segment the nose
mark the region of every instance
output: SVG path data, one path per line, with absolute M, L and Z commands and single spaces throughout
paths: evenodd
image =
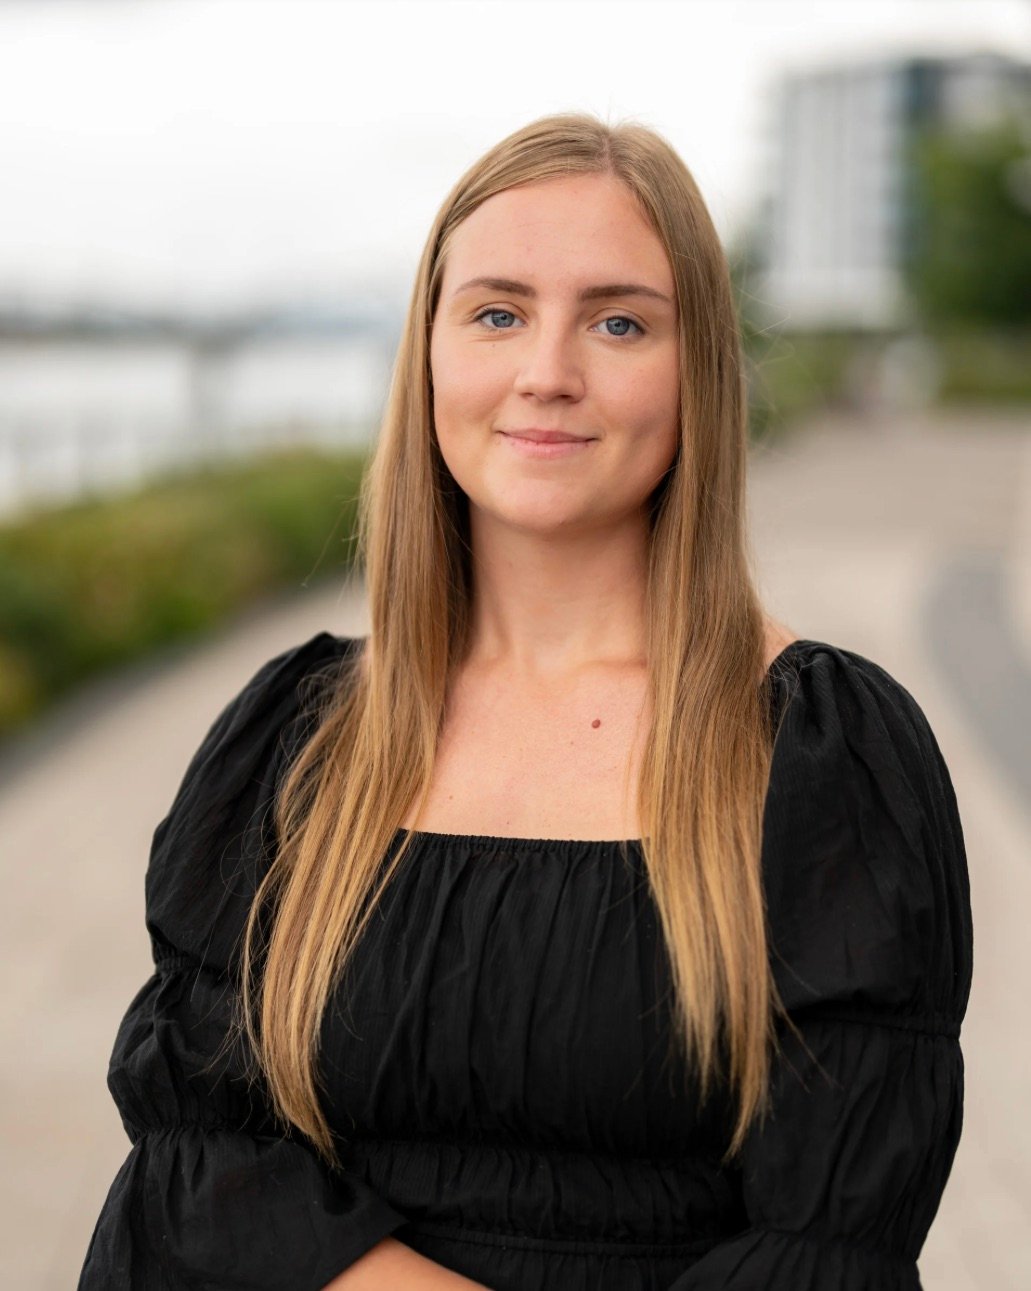
M 583 397 L 585 386 L 582 359 L 574 336 L 559 323 L 552 326 L 542 325 L 534 329 L 520 348 L 520 365 L 514 385 L 516 393 L 547 401 L 563 398 L 575 401 Z

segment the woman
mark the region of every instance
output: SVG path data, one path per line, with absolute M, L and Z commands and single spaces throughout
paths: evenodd
M 322 634 L 268 662 L 214 721 L 154 839 L 146 892 L 157 973 L 133 1001 L 117 1038 L 108 1081 L 134 1144 L 99 1219 L 79 1288 L 552 1288 L 564 1291 L 908 1291 L 958 1143 L 963 1100 L 959 1032 L 971 981 L 971 922 L 963 838 L 948 770 L 917 701 L 879 665 L 845 649 L 792 635 L 761 611 L 744 531 L 746 416 L 738 332 L 726 262 L 703 202 L 681 159 L 651 130 L 561 114 L 509 136 L 470 169 L 443 203 L 420 264 L 381 436 L 363 491 L 362 533 L 373 628 L 367 641 Z

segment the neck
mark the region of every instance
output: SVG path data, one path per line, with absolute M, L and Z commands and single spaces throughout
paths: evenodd
M 645 520 L 630 516 L 624 525 L 563 535 L 535 533 L 499 525 L 474 513 L 471 517 L 473 560 L 472 630 L 467 662 L 474 666 L 500 666 L 524 679 L 554 680 L 596 665 L 642 667 L 646 661 L 646 595 L 648 548 Z

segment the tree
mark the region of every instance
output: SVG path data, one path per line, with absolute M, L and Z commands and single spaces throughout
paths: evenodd
M 929 330 L 963 324 L 1015 327 L 1031 325 L 1031 157 L 1019 122 L 1011 120 L 985 130 L 926 130 L 915 141 L 910 172 L 912 184 L 905 272 L 920 319 Z

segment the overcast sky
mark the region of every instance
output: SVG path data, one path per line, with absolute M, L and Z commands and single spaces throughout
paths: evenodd
M 409 279 L 434 212 L 460 171 L 501 136 L 545 112 L 583 108 L 609 119 L 632 116 L 663 131 L 691 167 L 725 237 L 750 209 L 760 180 L 769 88 L 783 69 L 890 53 L 1000 51 L 1031 59 L 1030 0 L 635 0 L 374 0 L 0 0 L 0 299 L 95 299 L 144 305 L 233 305 L 304 296 L 338 297 L 362 281 Z

